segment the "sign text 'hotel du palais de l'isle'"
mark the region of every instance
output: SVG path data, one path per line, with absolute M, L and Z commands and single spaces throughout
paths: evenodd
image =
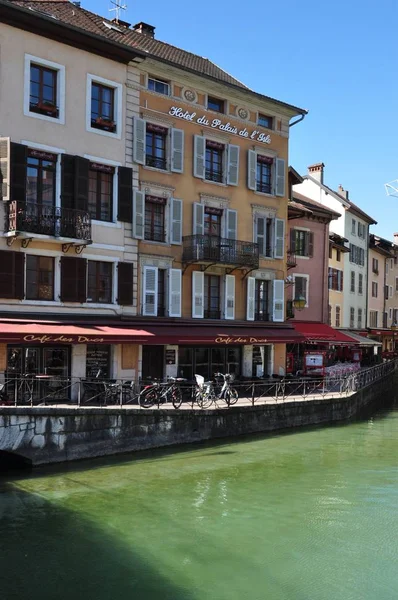
M 258 142 L 269 144 L 271 143 L 271 139 L 270 135 L 261 132 L 257 130 L 250 131 L 245 127 L 242 129 L 238 129 L 238 127 L 234 126 L 229 122 L 224 122 L 217 118 L 209 119 L 204 115 L 198 117 L 196 112 L 190 112 L 180 107 L 172 106 L 169 111 L 170 115 L 186 121 L 219 130 L 248 139 Z

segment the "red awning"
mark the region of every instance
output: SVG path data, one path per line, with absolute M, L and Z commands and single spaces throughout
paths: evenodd
M 291 327 L 240 327 L 196 324 L 158 326 L 154 324 L 144 325 L 136 329 L 129 327 L 74 325 L 60 323 L 32 322 L 0 322 L 0 342 L 5 343 L 56 344 L 86 344 L 117 343 L 193 345 L 216 344 L 224 345 L 241 344 L 293 343 L 303 341 L 303 337 Z
M 300 332 L 305 337 L 307 342 L 312 343 L 327 343 L 333 345 L 353 345 L 355 344 L 354 340 L 338 330 L 334 329 L 326 324 L 310 322 L 294 322 L 293 325 L 296 331 Z
M 390 329 L 373 329 L 371 330 L 370 331 L 370 335 L 387 336 L 391 337 L 397 334 L 396 330 L 395 332 Z

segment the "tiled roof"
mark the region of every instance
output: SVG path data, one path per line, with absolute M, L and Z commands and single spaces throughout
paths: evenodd
M 66 24 L 82 30 L 102 37 L 110 41 L 116 42 L 141 52 L 148 56 L 212 79 L 254 94 L 258 99 L 270 101 L 294 110 L 295 114 L 306 114 L 307 111 L 289 104 L 255 92 L 208 59 L 179 48 L 128 28 L 116 25 L 112 21 L 78 6 L 67 0 L 7 0 L 12 4 L 52 17 Z
M 249 88 L 209 60 L 164 42 L 154 39 L 149 36 L 121 26 L 117 27 L 112 21 L 75 5 L 67 0 L 10 0 L 13 4 L 40 12 L 48 16 L 52 16 L 68 24 L 132 47 L 147 53 L 152 56 L 209 76 L 220 81 L 248 90 Z M 114 27 L 110 30 L 109 26 Z

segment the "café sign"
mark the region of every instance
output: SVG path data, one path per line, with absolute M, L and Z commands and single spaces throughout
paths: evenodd
M 212 119 L 205 116 L 207 115 L 202 115 L 198 116 L 198 113 L 189 111 L 177 106 L 172 106 L 169 111 L 169 114 L 180 119 L 214 129 L 220 130 L 247 139 L 266 144 L 271 144 L 271 138 L 269 134 L 262 133 L 258 130 L 249 131 L 246 127 L 240 129 L 229 122 L 224 122 L 220 119 L 216 118 Z
M 69 344 L 76 343 L 90 344 L 103 343 L 105 339 L 98 337 L 92 337 L 80 335 L 69 336 L 59 335 L 39 335 L 29 334 L 24 336 L 23 341 L 43 344 L 46 343 L 65 343 Z
M 226 337 L 217 337 L 214 341 L 218 344 L 264 344 L 268 343 L 267 338 L 247 337 L 230 337 L 224 336 Z

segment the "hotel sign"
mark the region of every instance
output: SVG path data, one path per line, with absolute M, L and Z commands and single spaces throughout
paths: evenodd
M 198 113 L 185 110 L 180 107 L 174 106 L 169 109 L 169 114 L 180 119 L 214 129 L 220 130 L 247 139 L 266 144 L 271 144 L 271 136 L 268 134 L 262 133 L 258 130 L 249 131 L 247 128 L 240 129 L 229 122 L 224 122 L 220 119 L 216 118 L 208 118 L 204 115 L 198 116 Z

